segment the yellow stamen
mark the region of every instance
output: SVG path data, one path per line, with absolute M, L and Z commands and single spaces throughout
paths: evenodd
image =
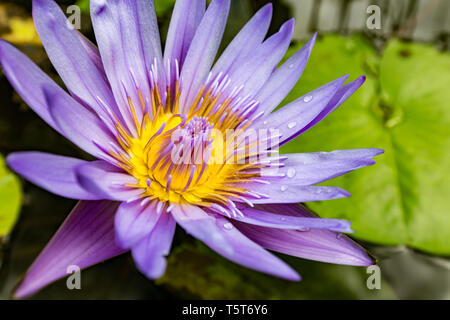
M 251 182 L 253 177 L 258 177 L 258 174 L 243 172 L 249 169 L 257 169 L 261 166 L 249 163 L 239 164 L 234 163 L 235 159 L 230 155 L 240 146 L 234 146 L 231 150 L 227 150 L 223 135 L 211 134 L 203 146 L 211 151 L 210 157 L 220 161 L 209 163 L 207 158 L 201 163 L 175 163 L 173 157 L 178 152 L 181 158 L 192 156 L 180 148 L 174 136 L 178 131 L 189 127 L 192 135 L 196 134 L 197 126 L 206 125 L 202 133 L 208 132 L 208 128 L 213 128 L 224 133 L 228 129 L 234 129 L 240 125 L 244 119 L 239 114 L 230 109 L 231 99 L 224 98 L 220 107 L 216 107 L 222 96 L 213 94 L 211 89 L 202 88 L 190 108 L 185 118 L 179 115 L 180 107 L 180 93 L 178 81 L 172 94 L 170 87 L 166 88 L 166 101 L 163 105 L 157 86 L 151 90 L 150 109 L 146 108 L 145 100 L 140 90 L 138 90 L 139 102 L 143 112 L 143 117 L 139 120 L 132 99 L 127 99 L 138 137 L 128 134 L 129 130 L 123 127 L 117 120 L 115 125 L 119 134 L 117 140 L 124 153 L 109 152 L 120 163 L 122 168 L 137 179 L 138 183 L 127 186 L 144 190 L 141 197 L 174 203 L 188 203 L 204 206 L 210 206 L 215 203 L 227 206 L 230 197 L 238 197 L 246 192 L 244 188 L 235 186 L 239 183 Z M 257 153 L 249 154 L 250 144 L 243 148 L 245 157 L 257 156 Z M 233 139 L 251 123 L 248 123 L 232 135 Z M 180 139 L 195 139 L 189 134 L 183 133 Z M 152 114 L 147 114 L 146 109 Z

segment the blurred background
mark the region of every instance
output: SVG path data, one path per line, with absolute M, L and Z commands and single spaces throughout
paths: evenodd
M 274 0 L 274 18 L 269 32 L 273 33 L 289 18 L 296 17 L 294 40 L 286 58 L 293 54 L 317 30 L 319 36 L 304 74 L 284 104 L 346 73 L 353 79 L 363 74 L 367 75 L 367 81 L 359 91 L 323 122 L 283 148 L 281 152 L 303 152 L 372 147 L 385 149 L 386 153 L 376 158 L 377 164 L 331 181 L 332 185 L 342 186 L 353 194 L 352 198 L 306 204 L 322 216 L 352 220 L 355 233 L 351 236 L 377 257 L 381 272 L 380 288 L 369 288 L 367 284 L 370 273 L 364 268 L 332 265 L 279 255 L 303 276 L 303 282 L 293 283 L 251 271 L 225 260 L 178 229 L 165 276 L 154 282 L 148 280 L 136 270 L 130 255 L 126 254 L 81 272 L 82 290 L 68 290 L 64 278 L 35 295 L 31 299 L 155 299 L 178 298 L 221 299 L 450 299 L 450 88 L 450 0 Z M 15 176 L 5 166 L 4 157 L 13 151 L 36 150 L 83 158 L 88 156 L 55 132 L 33 113 L 14 91 L 0 69 L 0 299 L 8 299 L 14 287 L 73 207 L 76 202 L 55 196 Z M 0 0 L 0 36 L 18 47 L 59 83 L 63 85 L 48 59 L 33 26 L 30 0 Z M 269 0 L 232 0 L 231 13 L 222 46 L 222 50 L 251 16 Z M 64 9 L 75 4 L 81 8 L 81 31 L 95 41 L 89 15 L 89 0 L 75 1 L 57 1 Z M 167 30 L 175 0 L 154 0 L 163 40 Z

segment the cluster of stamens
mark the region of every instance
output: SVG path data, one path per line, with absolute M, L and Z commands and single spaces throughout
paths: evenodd
M 271 151 L 261 147 L 263 142 L 258 138 L 238 140 L 256 119 L 260 118 L 264 113 L 258 113 L 258 103 L 249 97 L 239 97 L 243 87 L 231 87 L 231 81 L 227 75 L 210 76 L 190 106 L 180 105 L 183 80 L 179 77 L 178 61 L 168 63 L 165 93 L 160 92 L 156 62 L 149 72 L 151 91 L 150 97 L 144 97 L 140 88 L 136 83 L 136 91 L 139 101 L 134 101 L 123 86 L 128 104 L 129 117 L 132 121 L 132 126 L 108 112 L 114 125 L 113 132 L 117 139 L 117 145 L 113 145 L 108 152 L 111 161 L 137 179 L 137 184 L 125 186 L 142 190 L 140 196 L 145 202 L 157 199 L 168 206 L 169 212 L 172 203 L 189 203 L 206 207 L 228 215 L 241 213 L 233 201 L 245 202 L 252 206 L 252 199 L 261 199 L 264 195 L 252 192 L 241 186 L 248 182 L 267 183 L 261 179 L 261 168 L 268 166 L 282 166 L 277 157 L 270 157 Z M 171 70 L 170 65 L 175 66 L 175 70 Z

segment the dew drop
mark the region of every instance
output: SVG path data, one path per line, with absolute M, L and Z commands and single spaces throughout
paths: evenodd
M 283 191 L 283 192 L 287 190 L 288 187 L 286 186 L 281 186 L 281 191 Z
M 290 69 L 294 68 L 294 64 L 290 64 L 289 67 Z
M 303 101 L 307 103 L 311 101 L 313 98 L 311 95 L 308 95 L 304 97 L 303 100 Z
M 234 226 L 230 223 L 226 223 L 222 226 L 227 230 L 231 230 L 233 227 Z
M 290 178 L 293 178 L 294 177 L 296 173 L 295 169 L 291 168 L 289 168 L 287 172 L 287 176 Z
M 288 124 L 288 128 L 290 129 L 294 128 L 297 124 L 296 122 L 291 122 Z
M 336 235 L 336 239 L 338 239 L 338 240 L 342 238 L 344 236 L 340 233 L 337 233 Z
M 263 124 L 266 125 L 267 125 L 267 121 L 263 121 Z
M 304 227 L 302 227 L 297 230 L 301 232 L 306 232 L 310 231 L 310 228 Z

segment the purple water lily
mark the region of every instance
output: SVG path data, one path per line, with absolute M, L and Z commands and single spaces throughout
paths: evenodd
M 277 68 L 290 43 L 295 21 L 286 21 L 277 33 L 265 39 L 273 11 L 270 3 L 259 10 L 237 35 L 214 64 L 229 12 L 230 0 L 213 0 L 206 10 L 205 0 L 177 0 L 162 54 L 153 2 L 149 0 L 91 0 L 91 13 L 98 49 L 77 31 L 67 27 L 65 15 L 53 0 L 33 0 L 33 14 L 35 25 L 50 59 L 68 89 L 68 93 L 56 84 L 25 56 L 5 41 L 0 41 L 0 61 L 6 76 L 30 107 L 54 129 L 98 160 L 88 161 L 38 152 L 15 153 L 8 156 L 7 163 L 14 170 L 35 184 L 58 195 L 80 201 L 28 271 L 14 296 L 21 298 L 29 296 L 47 284 L 66 275 L 67 266 L 74 265 L 85 268 L 130 250 L 138 269 L 151 279 L 163 276 L 176 224 L 223 256 L 241 265 L 289 280 L 300 280 L 300 276 L 267 249 L 303 258 L 333 263 L 362 266 L 372 265 L 374 260 L 362 248 L 340 232 L 351 232 L 349 222 L 333 219 L 320 219 L 297 203 L 346 197 L 349 193 L 339 188 L 313 185 L 374 163 L 373 157 L 383 152 L 378 149 L 365 149 L 278 155 L 278 147 L 314 126 L 351 96 L 364 83 L 364 76 L 344 85 L 346 76 L 330 82 L 279 110 L 274 111 L 301 76 L 315 41 L 315 36 L 299 51 Z M 228 149 L 229 131 L 234 144 Z

